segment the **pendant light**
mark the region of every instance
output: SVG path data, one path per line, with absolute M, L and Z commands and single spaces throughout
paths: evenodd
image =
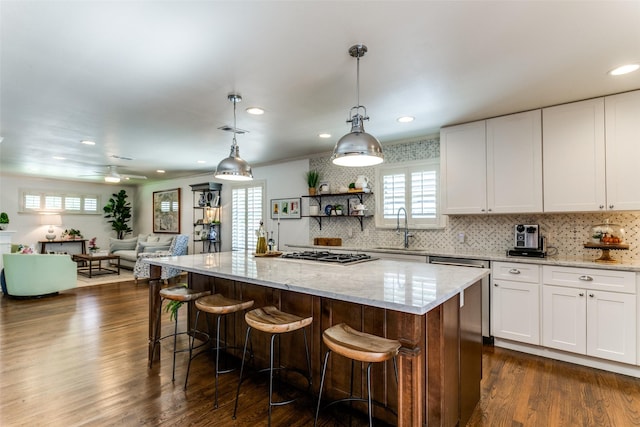
M 252 171 L 250 165 L 240 157 L 239 150 L 236 139 L 236 104 L 242 100 L 241 96 L 237 94 L 228 94 L 228 100 L 232 102 L 234 107 L 233 139 L 229 157 L 225 158 L 218 165 L 214 177 L 219 179 L 233 181 L 247 181 L 253 179 Z
M 347 122 L 352 124 L 351 132 L 342 137 L 337 143 L 331 158 L 332 162 L 337 165 L 355 167 L 376 165 L 384 162 L 383 157 L 382 148 L 379 141 L 373 136 L 364 131 L 363 121 L 369 119 L 366 112 L 366 108 L 360 105 L 359 94 L 359 62 L 361 57 L 364 56 L 368 49 L 365 45 L 360 44 L 352 46 L 349 50 L 349 55 L 357 59 L 357 105 L 351 108 Z M 363 114 L 359 111 L 362 110 Z

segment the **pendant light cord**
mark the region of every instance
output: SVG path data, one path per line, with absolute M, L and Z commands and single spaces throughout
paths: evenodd
M 233 101 L 233 116 L 234 120 L 233 135 L 233 145 L 234 147 L 237 146 L 236 135 L 236 109 L 237 99 L 234 98 Z
M 357 108 L 361 107 L 360 106 L 359 93 L 359 68 L 360 54 L 358 54 L 357 59 L 357 83 L 356 87 L 357 93 Z

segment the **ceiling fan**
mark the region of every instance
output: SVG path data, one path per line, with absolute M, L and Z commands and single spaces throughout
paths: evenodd
M 125 174 L 121 174 L 117 172 L 117 166 L 113 165 L 107 165 L 108 170 L 107 173 L 103 175 L 105 182 L 114 183 L 119 183 L 122 179 L 126 180 L 133 179 L 139 179 L 143 180 L 148 178 L 145 176 L 139 175 Z

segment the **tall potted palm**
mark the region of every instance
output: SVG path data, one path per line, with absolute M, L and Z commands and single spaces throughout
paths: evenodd
M 125 235 L 133 231 L 128 224 L 132 217 L 131 212 L 131 204 L 126 200 L 128 196 L 123 188 L 117 193 L 113 193 L 107 204 L 104 206 L 103 210 L 105 214 L 104 218 L 108 219 L 107 223 L 110 223 L 112 228 L 117 234 L 117 239 L 123 239 Z

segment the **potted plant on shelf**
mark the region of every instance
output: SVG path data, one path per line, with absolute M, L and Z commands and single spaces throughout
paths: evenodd
M 320 179 L 320 174 L 317 170 L 313 169 L 315 170 L 309 170 L 306 174 L 306 179 L 308 186 L 309 195 L 315 195 L 316 193 L 316 189 Z
M 343 215 L 343 206 L 339 204 L 338 204 L 334 206 L 335 212 L 336 215 L 338 216 Z
M 2 212 L 1 214 L 0 212 L 0 230 L 5 230 L 8 226 L 9 222 L 9 218 L 7 213 L 6 212 Z
M 69 229 L 65 229 L 65 230 L 62 234 L 62 238 L 67 238 L 65 239 L 72 240 L 81 239 L 83 238 L 82 234 L 79 230 L 71 228 Z

